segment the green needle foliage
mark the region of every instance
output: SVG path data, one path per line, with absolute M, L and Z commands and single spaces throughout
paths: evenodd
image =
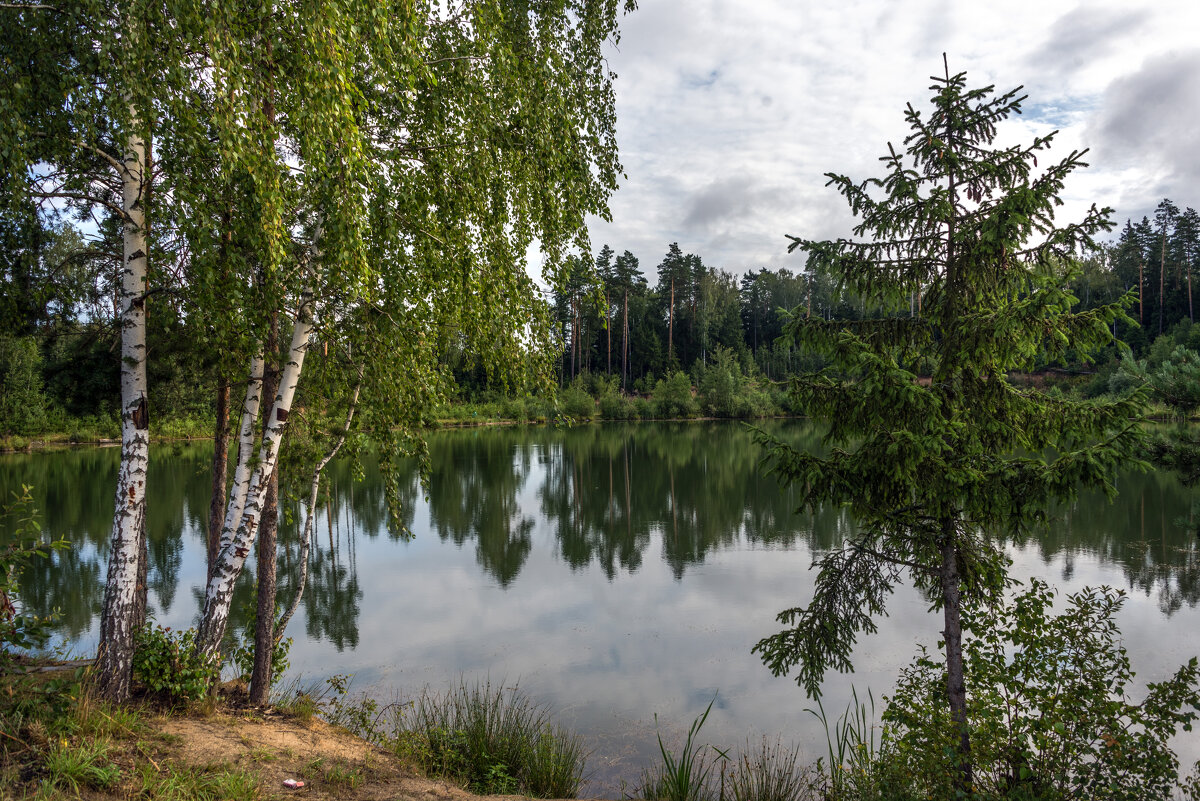
M 1053 217 L 1067 175 L 1084 165 L 1079 151 L 1038 170 L 1037 156 L 1051 146 L 1053 133 L 1024 146 L 996 147 L 997 125 L 1022 109 L 1019 89 L 998 95 L 992 86 L 969 90 L 964 74 L 933 78 L 930 113 L 906 107 L 911 132 L 900 151 L 889 145 L 882 177 L 859 182 L 835 173 L 828 176 L 859 219 L 854 238 L 820 242 L 794 237 L 792 247 L 808 254 L 808 268 L 827 272 L 884 312 L 880 318 L 851 322 L 792 318 L 785 333 L 795 344 L 826 357 L 829 368 L 796 379 L 792 390 L 803 408 L 828 422 L 827 455 L 803 452 L 760 432 L 773 473 L 802 491 L 803 507 L 846 505 L 859 525 L 843 546 L 821 556 L 813 600 L 778 615 L 786 629 L 759 642 L 755 649 L 776 676 L 796 669 L 798 683 L 815 696 L 827 669 L 852 670 L 851 651 L 859 632 L 872 632 L 894 586 L 906 575 L 944 612 L 948 707 L 958 730 L 959 788 L 968 792 L 971 781 L 970 741 L 963 676 L 960 614 L 964 597 L 986 603 L 997 599 L 1005 584 L 1007 563 L 1000 539 L 1028 536 L 1050 502 L 1072 496 L 1080 487 L 1099 486 L 1111 494 L 1114 470 L 1132 461 L 1140 436 L 1133 422 L 1143 413 L 1144 393 L 1106 402 L 1064 400 L 1010 384 L 1008 373 L 1031 368 L 1036 359 L 1092 352 L 1112 340 L 1111 325 L 1134 298 L 1077 313 L 1068 286 L 1076 270 L 1073 259 L 1109 226 L 1109 210 L 1092 207 L 1078 224 L 1059 225 Z

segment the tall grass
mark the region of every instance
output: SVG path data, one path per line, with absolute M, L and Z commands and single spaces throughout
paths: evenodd
M 833 797 L 838 798 L 848 795 L 852 785 L 865 777 L 873 777 L 875 773 L 874 766 L 878 752 L 878 745 L 875 734 L 875 706 L 873 695 L 868 688 L 867 702 L 860 701 L 856 688 L 852 688 L 852 698 L 840 717 L 831 723 L 818 697 L 816 710 L 810 709 L 805 710 L 821 721 L 826 733 L 829 777 Z
M 659 732 L 657 736 L 662 763 L 644 772 L 639 789 L 641 797 L 655 801 L 702 801 L 710 797 L 707 782 L 717 759 L 727 759 L 727 753 L 708 745 L 700 745 L 696 738 L 707 719 L 716 700 L 715 695 L 702 714 L 693 721 L 684 744 L 678 754 L 667 749 Z
M 748 743 L 745 750 L 734 763 L 722 785 L 721 801 L 797 801 L 820 798 L 821 774 L 819 769 L 799 765 L 799 746 L 786 746 L 779 740 L 772 742 L 764 738 L 756 748 Z
M 427 772 L 459 780 L 476 793 L 514 793 L 545 798 L 571 798 L 577 795 L 583 780 L 585 757 L 580 737 L 550 723 L 548 708 L 530 701 L 517 687 L 494 686 L 489 682 L 471 685 L 461 682 L 443 694 L 426 690 L 413 703 L 391 705 L 391 734 L 385 741 L 393 750 L 416 759 Z
M 765 738 L 757 745 L 749 744 L 737 758 L 730 758 L 728 752 L 698 741 L 698 737 L 715 701 L 715 696 L 702 714 L 694 720 L 683 745 L 678 754 L 667 749 L 659 733 L 658 741 L 662 763 L 644 772 L 636 791 L 641 797 L 654 801 L 813 801 L 819 798 L 824 799 L 820 766 L 807 767 L 800 766 L 798 746 L 784 746 L 781 741 L 770 742 Z

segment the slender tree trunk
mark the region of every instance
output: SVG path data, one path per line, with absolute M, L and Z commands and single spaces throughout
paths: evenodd
M 673 318 L 675 294 L 675 284 L 674 279 L 672 277 L 670 287 L 669 322 L 668 351 L 668 361 L 671 360 L 673 353 Z
M 958 748 L 959 766 L 958 789 L 968 796 L 972 793 L 973 775 L 969 728 L 966 709 L 965 675 L 962 648 L 961 605 L 961 579 L 958 571 L 955 524 L 952 518 L 943 518 L 942 563 L 940 573 L 944 619 L 944 639 L 946 651 L 947 677 L 947 689 L 952 721 L 958 729 Z
M 1164 310 L 1165 264 L 1165 253 L 1166 237 L 1164 228 L 1161 251 L 1160 270 L 1158 334 L 1161 336 L 1163 332 Z
M 273 636 L 275 621 L 276 578 L 277 568 L 276 560 L 278 521 L 278 470 L 272 472 L 268 482 L 257 543 L 255 644 L 253 664 L 248 701 L 253 705 L 262 706 L 268 702 L 273 666 Z M 277 396 L 280 372 L 275 365 L 275 355 L 278 349 L 279 327 L 278 310 L 272 314 L 266 352 L 273 366 L 264 373 L 264 393 L 267 398 Z M 263 437 L 267 434 L 264 420 Z
M 144 196 L 145 188 L 146 141 L 134 133 L 127 139 L 122 171 L 123 249 L 120 296 L 121 342 L 120 380 L 122 447 L 110 544 L 110 554 L 96 665 L 96 689 L 101 697 L 121 702 L 130 696 L 135 631 L 145 610 L 144 600 L 139 600 L 139 579 L 144 579 L 145 527 L 145 495 L 148 460 L 148 416 L 146 360 L 145 297 L 148 261 Z
M 1144 302 L 1144 261 L 1139 261 L 1139 298 L 1138 302 L 1139 308 L 1139 324 L 1144 326 L 1144 318 L 1143 314 Z
M 629 328 L 628 323 L 628 290 L 624 294 L 623 327 L 622 356 L 622 390 L 626 390 L 626 385 L 628 372 L 627 368 Z
M 220 537 L 220 547 L 213 567 L 219 559 L 219 550 L 225 548 L 232 542 L 241 520 L 249 490 L 253 472 L 252 459 L 254 453 L 255 431 L 261 400 L 265 362 L 260 352 L 251 359 L 250 370 L 239 425 L 238 455 L 235 467 L 233 485 L 226 504 Z
M 1190 255 L 1185 254 L 1186 268 L 1187 285 L 1189 308 L 1189 320 L 1194 323 L 1192 289 L 1190 267 Z
M 313 533 L 316 508 L 322 471 L 340 450 L 346 440 L 354 416 L 361 387 L 362 372 L 360 368 L 359 381 L 352 394 L 343 429 L 336 443 L 317 465 L 313 472 L 310 489 L 310 495 L 301 542 L 299 559 L 300 571 L 296 592 L 275 629 L 273 640 L 274 645 L 280 642 L 290 620 L 298 608 L 305 588 L 308 571 L 308 561 Z
M 609 296 L 606 291 L 605 301 L 606 299 L 606 321 L 607 343 L 607 374 L 611 377 L 611 347 L 612 343 L 611 330 L 611 307 L 609 301 Z
M 296 315 L 291 343 L 280 380 L 280 386 L 266 424 L 266 432 L 259 450 L 257 465 L 252 475 L 243 510 L 233 539 L 222 548 L 213 578 L 208 583 L 197 636 L 197 652 L 211 656 L 218 654 L 227 624 L 234 585 L 257 534 L 265 504 L 268 483 L 275 470 L 280 445 L 302 369 L 310 335 L 313 329 L 310 310 L 311 294 L 306 291 Z
M 228 453 L 230 436 L 229 415 L 229 399 L 230 385 L 223 377 L 219 382 L 216 395 L 216 423 L 214 437 L 214 447 L 207 543 L 207 579 L 211 578 L 221 543 L 221 534 L 226 500 L 228 469 Z

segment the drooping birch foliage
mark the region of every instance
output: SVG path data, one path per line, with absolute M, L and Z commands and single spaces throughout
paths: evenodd
M 526 270 L 527 253 L 534 244 L 544 253 L 552 275 L 572 246 L 585 246 L 584 215 L 602 213 L 617 176 L 611 79 L 600 47 L 615 35 L 616 2 L 364 3 L 211 3 L 211 80 L 216 180 L 192 186 L 187 203 L 206 210 L 194 235 L 218 255 L 222 221 L 232 229 L 233 247 L 196 269 L 195 283 L 211 292 L 199 305 L 228 309 L 230 297 L 248 299 L 242 321 L 214 314 L 214 330 L 231 337 L 223 350 L 258 359 L 268 312 L 277 308 L 292 320 L 292 343 L 282 355 L 280 392 L 261 404 L 268 428 L 259 445 L 240 453 L 220 554 L 207 589 L 197 642 L 209 654 L 219 650 L 233 589 L 257 530 L 265 485 L 275 467 L 297 391 L 316 406 L 361 384 L 358 419 L 385 440 L 385 456 L 419 444 L 418 432 L 443 385 L 438 356 L 447 342 L 469 345 L 490 369 L 503 372 L 548 341 L 545 309 Z M 244 501 L 238 489 L 249 471 Z
M 70 2 L 3 8 L 3 64 L 1 154 L 21 198 L 72 204 L 119 220 L 127 232 L 122 310 L 125 439 L 108 590 L 100 648 L 112 661 L 101 691 L 117 699 L 128 694 L 132 631 L 137 626 L 147 428 L 144 375 L 146 347 L 140 313 L 159 289 L 197 322 L 220 370 L 241 372 L 238 457 L 223 520 L 220 550 L 205 596 L 198 647 L 212 655 L 221 647 L 234 585 L 252 543 L 291 415 L 318 413 L 359 386 L 356 421 L 383 439 L 385 463 L 402 450 L 420 449 L 419 430 L 445 385 L 437 356 L 447 346 L 474 352 L 490 372 L 516 380 L 517 364 L 544 368 L 550 326 L 525 264 L 530 251 L 541 250 L 551 280 L 570 250 L 586 248 L 585 214 L 603 214 L 618 177 L 612 80 L 600 48 L 617 37 L 618 0 L 467 0 L 447 2 L 366 0 Z M 259 397 L 266 370 L 280 371 L 276 397 Z M 280 353 L 266 350 L 272 319 L 284 327 Z
M 825 270 L 896 315 L 851 323 L 807 319 L 799 308 L 786 332 L 798 345 L 824 355 L 830 368 L 796 380 L 793 389 L 804 409 L 828 423 L 827 454 L 804 452 L 761 434 L 774 473 L 803 492 L 803 506 L 845 505 L 859 524 L 842 546 L 818 558 L 815 595 L 809 604 L 780 613 L 785 629 L 755 646 L 775 675 L 797 670 L 797 680 L 811 695 L 818 692 L 826 669 L 849 670 L 857 633 L 874 631 L 892 588 L 907 574 L 944 614 L 948 704 L 959 730 L 960 788 L 969 793 L 971 767 L 959 615 L 963 605 L 994 599 L 1006 580 L 1002 536 L 1026 537 L 1052 500 L 1071 497 L 1082 486 L 1099 486 L 1111 493 L 1113 472 L 1135 453 L 1142 396 L 1106 402 L 1068 400 L 1012 384 L 1008 375 L 1074 349 L 1085 354 L 1112 341 L 1111 323 L 1133 299 L 1079 313 L 1068 289 L 1074 256 L 1108 225 L 1108 210 L 1090 209 L 1079 223 L 1061 225 L 1053 217 L 1067 175 L 1084 165 L 1079 151 L 1038 167 L 1054 135 L 1009 147 L 996 146 L 997 125 L 1022 109 L 1020 93 L 968 88 L 965 75 L 934 78 L 928 114 L 909 105 L 905 116 L 912 131 L 901 150 L 889 147 L 882 177 L 859 182 L 835 173 L 828 176 L 859 219 L 854 238 L 823 242 L 794 237 L 792 248 L 807 253 L 809 266 Z M 922 294 L 921 313 L 912 315 L 909 299 L 913 292 Z

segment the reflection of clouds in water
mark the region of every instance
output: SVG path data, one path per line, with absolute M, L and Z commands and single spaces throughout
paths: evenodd
M 811 548 L 829 548 L 854 530 L 842 509 L 794 516 L 795 499 L 757 473 L 759 453 L 740 424 L 679 426 L 589 426 L 564 432 L 539 428 L 437 433 L 430 444 L 436 470 L 426 503 L 413 477 L 401 482 L 414 541 L 400 542 L 390 538 L 380 481 L 370 465 L 361 483 L 345 463 L 331 465 L 332 505 L 319 509 L 314 548 L 320 550 L 303 610 L 291 626 L 293 670 L 313 679 L 335 673 L 357 673 L 355 685 L 387 697 L 465 678 L 517 682 L 534 698 L 552 704 L 560 722 L 586 732 L 597 777 L 592 789 L 612 797 L 657 753 L 653 714 L 658 713 L 665 741 L 677 743 L 717 690 L 721 694 L 703 731 L 706 741 L 734 749 L 761 735 L 797 740 L 809 760 L 825 750 L 824 729 L 805 709 L 813 705 L 789 678 L 774 678 L 749 651 L 760 638 L 776 631 L 775 615 L 783 608 L 805 603 L 811 593 Z M 1184 633 L 1197 630 L 1195 540 L 1177 526 L 1191 499 L 1168 475 L 1150 474 L 1123 478 L 1117 504 L 1086 495 L 1063 509 L 1036 541 L 1012 550 L 1014 577 L 1040 576 L 1067 591 L 1107 582 L 1131 592 L 1119 622 L 1140 680 L 1160 680 L 1198 649 Z M 179 504 L 156 524 L 150 599 L 162 624 L 181 629 L 193 623 L 203 585 L 203 537 L 193 510 L 207 508 L 202 448 L 175 465 L 163 454 L 160 505 Z M 900 668 L 912 660 L 917 642 L 935 648 L 941 620 L 916 593 L 903 587 L 892 599 L 876 634 L 860 639 L 854 655 L 855 675 L 827 677 L 823 702 L 831 716 L 841 715 L 855 688 L 873 690 L 878 714 Z M 73 613 L 71 631 L 86 627 L 98 608 L 108 510 L 85 519 L 77 508 L 54 524 L 80 533 L 79 571 L 43 571 L 37 580 L 45 599 L 88 597 L 60 579 L 95 574 L 94 599 Z M 285 530 L 280 597 L 289 597 L 295 570 L 294 532 Z M 252 573 L 239 583 L 234 613 L 251 598 Z M 112 452 L 71 467 L 79 471 L 105 469 Z M 21 478 L 10 462 L 0 460 L 0 484 Z M 1200 745 L 1181 741 L 1185 765 L 1200 756 Z M 94 647 L 94 627 L 79 640 L 78 653 Z M 182 487 L 183 504 L 165 494 L 173 482 Z M 804 440 L 807 428 L 781 428 Z M 54 498 L 69 493 L 50 483 Z

